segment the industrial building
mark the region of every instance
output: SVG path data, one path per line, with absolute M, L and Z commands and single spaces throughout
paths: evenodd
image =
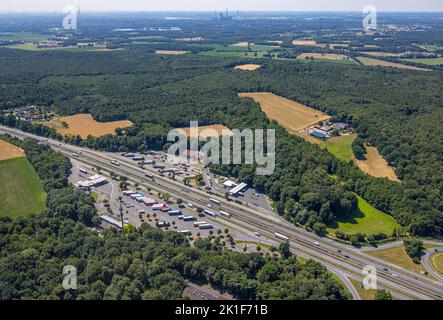
M 234 196 L 238 195 L 239 191 L 240 192 L 247 187 L 247 184 L 246 183 L 242 183 L 240 184 L 229 191 L 230 195 Z

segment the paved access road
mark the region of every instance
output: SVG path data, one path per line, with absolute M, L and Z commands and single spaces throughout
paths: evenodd
M 301 228 L 296 227 L 269 211 L 252 205 L 246 206 L 228 201 L 221 195 L 208 195 L 205 191 L 185 186 L 168 178 L 162 177 L 153 171 L 149 173 L 155 176 L 155 181 L 145 178 L 146 170 L 141 169 L 131 162 L 124 162 L 116 155 L 105 153 L 70 145 L 57 141 L 40 137 L 13 129 L 0 127 L 0 131 L 22 138 L 26 137 L 33 138 L 47 144 L 71 157 L 73 153 L 81 153 L 79 161 L 126 176 L 129 180 L 137 182 L 144 186 L 148 186 L 154 190 L 168 193 L 172 196 L 181 198 L 185 201 L 203 207 L 207 204 L 209 197 L 219 200 L 221 205 L 218 209 L 228 212 L 232 215 L 231 222 L 252 233 L 259 232 L 263 241 L 276 241 L 274 233 L 277 232 L 287 236 L 292 250 L 299 256 L 320 262 L 341 278 L 346 277 L 360 281 L 366 276 L 362 272 L 364 267 L 370 265 L 376 267 L 379 287 L 388 289 L 396 297 L 402 299 L 421 299 L 438 300 L 443 299 L 443 285 L 438 282 L 421 275 L 413 273 L 400 267 L 392 265 L 380 259 L 375 258 L 356 248 L 319 237 Z M 121 163 L 119 167 L 109 164 L 116 159 Z M 352 294 L 355 294 L 348 283 L 344 282 Z M 218 219 L 222 219 L 219 215 Z

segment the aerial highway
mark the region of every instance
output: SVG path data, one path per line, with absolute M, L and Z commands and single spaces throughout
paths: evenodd
M 366 276 L 362 271 L 365 266 L 373 266 L 377 269 L 378 284 L 380 288 L 386 288 L 396 297 L 400 299 L 412 299 L 439 300 L 443 299 L 443 284 L 426 276 L 415 273 L 371 256 L 363 250 L 318 236 L 302 228 L 298 227 L 267 210 L 253 205 L 247 206 L 226 200 L 222 195 L 214 193 L 209 194 L 205 191 L 194 187 L 187 187 L 181 183 L 160 175 L 154 170 L 148 171 L 139 167 L 132 162 L 123 160 L 116 155 L 71 145 L 58 141 L 23 132 L 19 130 L 0 126 L 0 133 L 6 133 L 21 138 L 31 138 L 47 144 L 71 158 L 74 152 L 81 155 L 77 161 L 125 176 L 131 181 L 139 183 L 156 191 L 169 193 L 172 197 L 179 198 L 203 208 L 207 205 L 209 197 L 219 201 L 221 210 L 228 212 L 232 217 L 228 222 L 239 225 L 242 229 L 260 233 L 263 242 L 268 241 L 276 243 L 275 232 L 286 236 L 293 252 L 301 257 L 318 261 L 339 276 L 355 299 L 359 298 L 348 279 L 353 279 L 361 282 Z M 155 181 L 144 176 L 148 172 L 155 177 Z M 110 163 L 118 159 L 120 166 L 115 166 Z

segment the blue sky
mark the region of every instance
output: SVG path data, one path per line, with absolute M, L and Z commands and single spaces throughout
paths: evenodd
M 163 0 L 159 1 L 145 0 L 77 0 L 78 3 L 81 11 L 147 11 L 170 10 L 204 11 L 221 10 L 228 7 L 232 10 L 240 9 L 246 11 L 360 11 L 366 5 L 375 5 L 379 11 L 434 11 L 443 12 L 443 0 Z M 0 0 L 0 11 L 38 11 L 61 12 L 64 6 L 72 3 L 76 0 Z

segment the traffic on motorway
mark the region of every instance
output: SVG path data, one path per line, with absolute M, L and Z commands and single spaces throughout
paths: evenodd
M 104 170 L 113 171 L 117 174 L 125 175 L 129 180 L 156 191 L 169 193 L 173 198 L 180 198 L 194 206 L 199 206 L 212 213 L 216 219 L 223 218 L 242 229 L 258 238 L 258 233 L 262 242 L 277 243 L 288 242 L 294 252 L 300 256 L 319 261 L 335 273 L 344 273 L 352 279 L 362 281 L 365 276 L 362 271 L 365 266 L 372 265 L 378 270 L 378 281 L 380 286 L 387 288 L 397 297 L 401 299 L 443 299 L 443 289 L 441 283 L 427 277 L 388 263 L 368 255 L 362 250 L 324 238 L 319 237 L 280 218 L 268 210 L 252 205 L 226 200 L 222 194 L 189 186 L 184 186 L 182 182 L 176 181 L 155 171 L 139 167 L 134 161 L 121 159 L 121 155 L 114 155 L 82 148 L 35 136 L 13 129 L 1 127 L 0 131 L 20 137 L 31 137 L 45 143 L 73 158 L 91 166 L 99 166 Z M 207 205 L 213 206 L 219 203 L 216 212 Z M 221 211 L 228 214 L 230 218 L 221 214 Z M 117 161 L 119 165 L 111 164 L 112 161 Z M 148 178 L 146 174 L 151 175 L 154 179 Z M 214 218 L 208 214 L 208 218 Z

